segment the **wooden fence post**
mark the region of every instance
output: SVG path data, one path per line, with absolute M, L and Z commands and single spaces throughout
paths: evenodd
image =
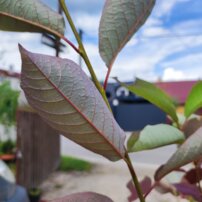
M 58 132 L 50 127 L 45 121 L 43 121 L 41 117 L 35 113 L 30 112 L 18 111 L 17 114 L 17 145 L 18 149 L 17 156 L 17 183 L 27 188 L 27 189 L 34 188 L 38 187 L 48 176 L 52 172 L 58 167 L 60 159 L 60 137 Z

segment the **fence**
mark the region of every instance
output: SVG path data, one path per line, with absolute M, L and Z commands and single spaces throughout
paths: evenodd
M 58 132 L 53 129 L 36 114 L 31 112 L 17 111 L 17 145 L 18 149 L 17 168 L 17 183 L 27 188 L 34 188 L 40 185 L 40 183 L 48 177 L 48 175 L 58 167 L 60 159 L 60 142 Z

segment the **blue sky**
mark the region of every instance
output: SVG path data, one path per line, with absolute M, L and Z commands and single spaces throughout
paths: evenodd
M 121 81 L 131 81 L 137 76 L 147 80 L 154 81 L 160 78 L 163 80 L 185 80 L 202 79 L 202 14 L 201 10 L 202 6 L 202 0 L 157 0 L 155 6 L 151 15 L 143 27 L 137 32 L 118 57 L 111 72 L 111 76 L 118 76 Z M 99 79 L 103 80 L 106 74 L 107 70 L 98 53 L 98 28 L 104 0 L 68 0 L 67 4 L 74 19 L 76 26 L 84 31 L 84 43 L 88 53 Z M 0 67 L 7 69 L 12 65 L 15 71 L 20 71 L 21 62 L 17 48 L 18 41 L 29 50 L 35 52 L 47 54 L 54 54 L 54 51 L 40 44 L 41 34 L 19 33 L 18 34 L 5 32 L 0 32 L 0 51 L 4 51 L 0 63 Z M 71 48 L 67 48 L 61 57 L 69 58 L 77 62 L 79 57 Z M 57 0 L 45 0 L 43 1 L 53 8 L 57 7 Z M 72 41 L 76 43 L 74 38 L 68 26 L 66 28 L 66 36 Z M 87 72 L 84 64 L 83 69 Z

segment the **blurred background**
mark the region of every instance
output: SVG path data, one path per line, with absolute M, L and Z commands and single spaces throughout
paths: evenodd
M 72 165 L 72 159 L 66 156 L 71 156 L 78 157 L 90 162 L 81 162 L 71 169 L 80 169 L 84 164 L 84 170 L 90 169 L 92 163 L 109 163 L 106 159 L 82 148 L 69 140 L 61 136 L 40 120 L 36 115 L 23 113 L 19 110 L 17 105 L 20 92 L 19 82 L 21 67 L 21 61 L 18 49 L 18 43 L 22 44 L 25 48 L 33 52 L 51 55 L 56 55 L 65 58 L 71 59 L 80 64 L 83 70 L 89 75 L 88 71 L 81 59 L 73 50 L 62 41 L 58 43 L 52 38 L 46 35 L 27 33 L 13 33 L 0 31 L 0 132 L 0 155 L 1 159 L 9 162 L 10 169 L 13 170 L 17 177 L 17 182 L 29 190 L 38 187 L 48 175 L 60 165 L 60 169 L 69 170 L 69 161 Z M 136 77 L 152 82 L 172 96 L 176 102 L 178 112 L 183 112 L 186 98 L 192 87 L 197 81 L 202 79 L 202 14 L 201 10 L 202 4 L 202 0 L 157 0 L 151 15 L 146 22 L 141 28 L 133 37 L 123 50 L 116 60 L 110 76 L 112 77 L 116 76 L 122 81 L 129 83 L 133 82 Z M 120 125 L 126 132 L 128 137 L 134 131 L 138 131 L 148 124 L 168 123 L 168 120 L 164 112 L 145 100 L 130 93 L 125 89 L 116 84 L 114 80 L 110 78 L 106 93 L 113 111 L 115 118 Z M 98 29 L 104 1 L 86 0 L 68 0 L 66 2 L 99 80 L 103 83 L 107 70 L 106 66 L 99 56 L 98 45 Z M 153 166 L 158 166 L 166 162 L 176 149 L 175 145 L 149 151 L 151 152 L 138 152 L 131 155 L 133 162 L 135 163 Z M 43 0 L 43 2 L 59 13 L 60 11 L 57 0 Z M 76 44 L 75 38 L 66 22 L 66 37 Z M 48 134 L 48 137 L 44 136 L 38 136 L 39 133 Z M 39 157 L 45 155 L 46 162 Z M 13 182 L 13 177 L 8 177 L 9 180 Z M 40 147 L 38 143 L 47 147 Z M 0 164 L 0 168 L 6 168 Z M 30 121 L 28 125 L 26 121 Z M 29 139 L 27 134 L 30 134 Z

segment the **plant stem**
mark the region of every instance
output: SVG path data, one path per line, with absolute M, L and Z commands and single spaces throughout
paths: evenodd
M 70 41 L 64 36 L 61 36 L 62 39 L 67 43 L 79 54 L 81 54 L 79 49 Z
M 111 70 L 111 65 L 108 69 L 107 74 L 105 78 L 104 84 L 103 88 L 104 86 L 104 90 L 106 90 L 108 82 L 109 77 Z
M 68 21 L 71 28 L 78 43 L 79 47 L 79 52 L 77 51 L 81 56 L 85 62 L 88 69 L 91 75 L 93 81 L 96 87 L 102 96 L 108 107 L 111 111 L 111 107 L 110 106 L 104 90 L 102 86 L 101 85 L 98 80 L 91 64 L 84 47 L 79 35 L 74 24 L 72 19 L 70 15 L 67 7 L 65 3 L 65 0 L 59 0 L 62 8 Z
M 199 171 L 200 165 L 200 161 L 195 164 L 196 174 L 197 179 L 198 183 L 198 188 L 201 194 L 202 194 L 202 188 L 200 183 L 201 179 L 200 170 Z
M 125 162 L 126 162 L 131 175 L 136 189 L 138 196 L 140 200 L 140 202 L 145 202 L 145 201 L 141 188 L 140 184 L 137 177 L 134 169 L 129 156 L 127 152 L 126 153 L 125 158 L 126 158 Z

